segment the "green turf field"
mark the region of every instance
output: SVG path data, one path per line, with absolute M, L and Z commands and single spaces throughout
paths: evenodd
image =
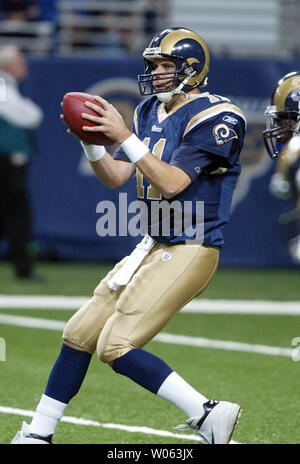
M 278 444 L 299 443 L 300 411 L 299 402 L 300 380 L 300 363 L 293 360 L 291 356 L 271 355 L 229 350 L 172 344 L 153 341 L 146 348 L 161 357 L 175 370 L 196 388 L 208 397 L 238 402 L 244 408 L 240 424 L 233 437 L 236 442 L 250 444 Z M 72 417 L 74 423 L 60 422 L 54 439 L 54 443 L 103 444 L 196 444 L 193 439 L 155 435 L 154 431 L 166 431 L 176 435 L 175 426 L 185 421 L 185 415 L 169 403 L 144 390 L 126 378 L 116 374 L 107 366 L 102 364 L 94 357 L 82 388 L 67 409 L 66 415 Z M 24 420 L 30 423 L 31 418 L 17 413 L 17 409 L 33 412 L 43 391 L 50 371 L 60 349 L 62 333 L 58 330 L 41 329 L 5 324 L 0 322 L 0 336 L 6 341 L 6 361 L 0 361 L 0 444 L 8 444 Z M 177 315 L 163 331 L 170 334 L 292 349 L 292 339 L 300 336 L 300 316 L 237 314 L 193 314 L 183 313 Z M 232 270 L 220 269 L 202 298 L 228 299 L 294 301 L 300 300 L 299 272 L 280 270 Z M 86 296 L 90 294 L 102 276 L 110 269 L 111 265 L 67 264 L 39 264 L 38 271 L 46 277 L 45 282 L 33 283 L 22 283 L 13 279 L 11 268 L 6 264 L 0 266 L 0 295 L 51 295 Z M 73 312 L 69 310 L 9 309 L 1 307 L 0 314 L 61 321 L 66 321 Z M 79 418 L 94 421 L 93 425 L 82 425 Z M 125 426 L 138 427 L 137 431 L 125 430 Z M 154 430 L 142 434 L 143 426 Z

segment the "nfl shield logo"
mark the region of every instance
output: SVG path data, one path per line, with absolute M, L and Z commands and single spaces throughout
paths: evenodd
M 169 261 L 172 257 L 172 254 L 168 252 L 164 252 L 162 256 L 162 260 L 165 262 Z

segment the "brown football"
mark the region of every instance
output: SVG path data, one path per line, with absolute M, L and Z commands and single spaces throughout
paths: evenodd
M 87 132 L 82 130 L 82 126 L 93 126 L 97 124 L 82 118 L 80 114 L 85 113 L 96 116 L 100 115 L 83 104 L 88 101 L 100 106 L 102 105 L 90 94 L 78 92 L 70 92 L 66 94 L 65 93 L 62 104 L 62 108 L 64 116 L 64 120 L 74 134 L 84 141 L 91 144 L 109 146 L 114 144 L 115 142 L 109 138 L 104 134 L 100 132 Z

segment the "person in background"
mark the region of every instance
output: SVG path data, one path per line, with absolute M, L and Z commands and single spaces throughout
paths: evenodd
M 7 45 L 0 48 L 0 78 L 4 94 L 0 106 L 0 215 L 4 234 L 9 243 L 12 262 L 14 266 L 16 277 L 24 279 L 36 279 L 37 275 L 33 273 L 34 263 L 32 252 L 32 218 L 30 200 L 27 185 L 27 174 L 31 156 L 35 148 L 33 132 L 40 125 L 43 116 L 41 108 L 30 99 L 22 96 L 17 85 L 27 77 L 28 69 L 26 58 L 20 49 L 11 45 Z
M 300 71 L 294 71 L 283 76 L 276 85 L 271 95 L 271 102 L 267 107 L 265 113 L 267 117 L 266 128 L 263 132 L 263 136 L 266 149 L 271 158 L 276 160 L 276 164 L 275 171 L 271 178 L 270 185 L 270 192 L 276 197 L 282 200 L 289 202 L 290 207 L 289 211 L 280 215 L 278 219 L 279 223 L 290 228 L 292 235 L 288 242 L 288 250 L 294 262 L 300 265 Z
M 41 12 L 39 4 L 40 2 L 33 0 L 1 0 L 0 3 L 1 9 L 4 14 L 5 20 L 18 21 L 34 21 L 39 19 Z

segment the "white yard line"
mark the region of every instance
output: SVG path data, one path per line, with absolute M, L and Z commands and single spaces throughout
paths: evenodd
M 300 301 L 279 301 L 257 300 L 241 300 L 207 299 L 194 299 L 182 310 L 185 311 L 195 313 L 215 313 L 238 314 L 254 314 L 277 315 L 300 315 Z
M 181 434 L 173 433 L 168 431 L 150 428 L 148 427 L 130 426 L 122 424 L 106 423 L 101 423 L 97 421 L 80 418 L 69 416 L 65 416 L 60 420 L 63 422 L 70 423 L 75 425 L 90 426 L 99 427 L 109 429 L 115 429 L 120 430 L 131 433 L 140 433 L 148 435 L 153 435 L 165 437 L 175 438 L 183 440 L 190 440 L 200 442 L 201 440 L 199 436 L 191 434 Z M 34 411 L 8 407 L 0 406 L 0 413 L 18 415 L 28 417 L 33 417 Z M 231 440 L 230 444 L 239 444 L 232 440 Z
M 73 297 L 67 296 L 38 295 L 37 295 L 0 295 L 0 308 L 11 309 L 58 309 L 56 310 L 65 309 L 75 310 L 88 301 L 89 297 L 81 297 L 77 296 Z
M 179 335 L 164 333 L 159 333 L 152 341 L 170 344 L 176 344 L 188 346 L 207 348 L 211 348 L 234 351 L 253 353 L 277 356 L 291 357 L 293 350 L 289 348 L 243 343 L 230 341 L 207 339 L 207 338 Z M 65 325 L 65 321 L 52 320 L 48 319 L 8 315 L 4 314 L 0 314 L 0 324 L 17 326 L 22 327 L 62 331 Z
M 238 314 L 254 314 L 287 315 L 300 315 L 300 301 L 278 301 L 256 300 L 195 299 L 184 307 L 182 312 L 197 313 L 215 313 Z M 52 309 L 59 310 L 63 309 L 70 310 L 76 310 L 89 300 L 89 296 L 77 296 L 73 297 L 67 296 L 39 295 L 21 295 L 17 296 L 13 295 L 0 295 L 0 308 L 9 309 Z
M 176 438 L 184 440 L 188 439 L 195 441 L 201 441 L 199 436 L 195 435 L 173 433 L 168 431 L 163 430 L 153 429 L 148 427 L 130 426 L 122 424 L 106 423 L 101 423 L 97 421 L 80 418 L 69 416 L 64 416 L 61 421 L 77 425 L 90 426 L 100 427 L 110 429 L 115 429 L 124 431 L 132 433 L 141 433 L 149 435 L 154 435 L 166 437 Z M 0 406 L 0 413 L 18 415 L 28 417 L 33 417 L 35 411 L 26 410 L 15 408 Z
M 279 347 L 262 345 L 258 344 L 252 344 L 237 342 L 221 340 L 217 340 L 199 337 L 194 337 L 181 335 L 177 335 L 165 333 L 160 333 L 152 340 L 159 342 L 172 344 L 176 344 L 188 346 L 219 349 L 233 351 L 261 354 L 276 356 L 280 356 L 291 357 L 293 350 L 289 348 L 285 348 Z
M 0 324 L 31 328 L 42 329 L 61 331 L 64 329 L 66 323 L 65 321 L 53 320 L 41 318 L 37 318 L 21 316 L 15 316 L 0 314 Z

